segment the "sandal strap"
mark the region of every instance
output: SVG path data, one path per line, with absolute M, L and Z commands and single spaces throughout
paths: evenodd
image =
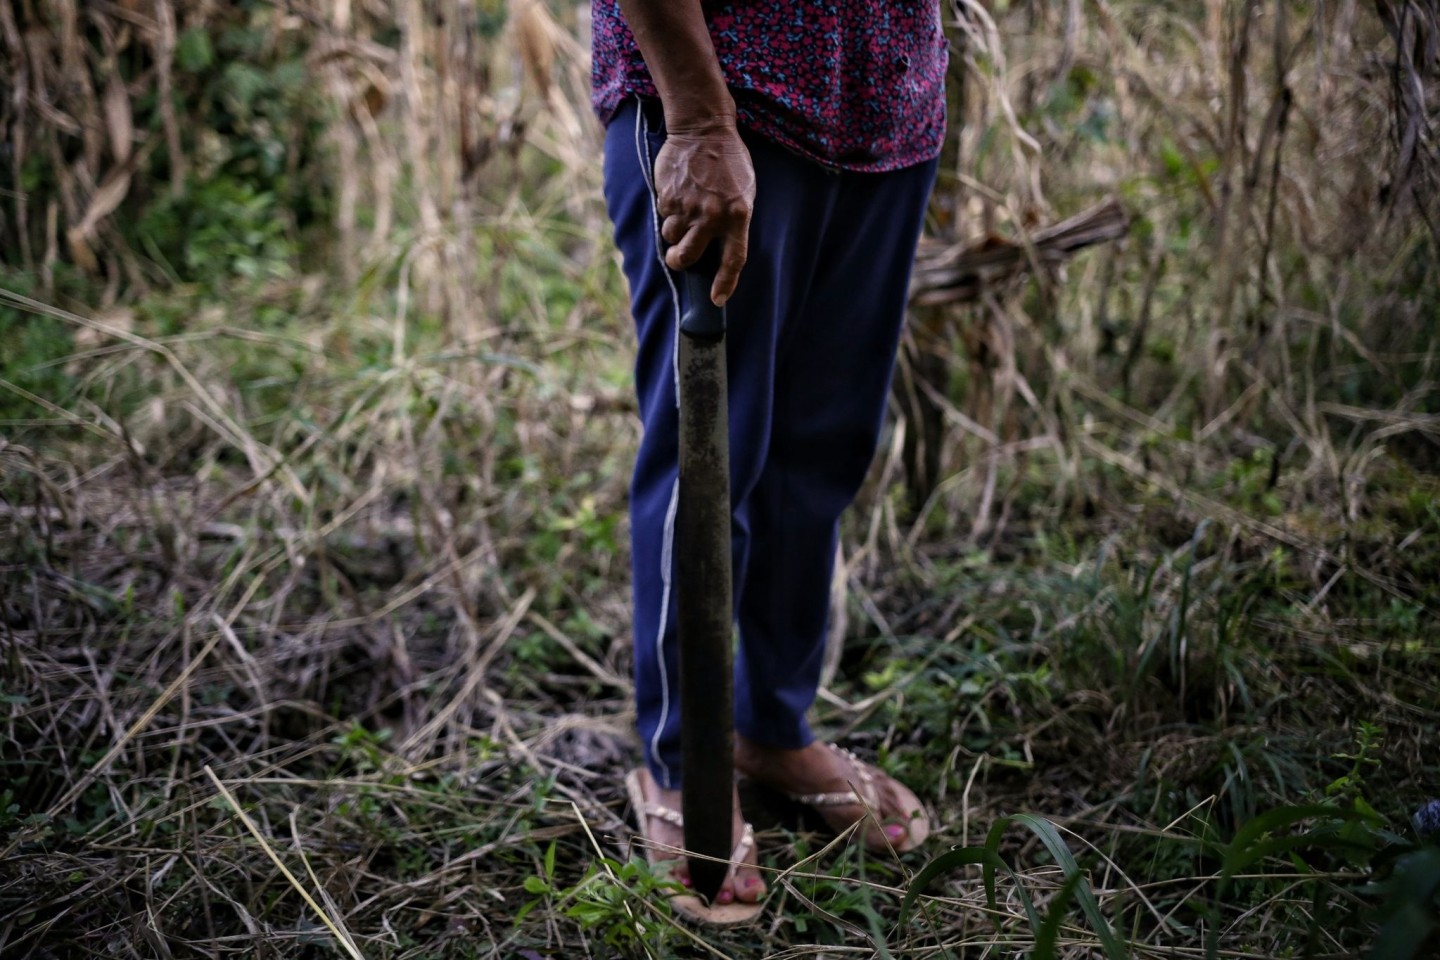
M 643 814 L 658 818 L 680 829 L 684 830 L 684 822 L 683 815 L 672 808 L 656 803 L 646 803 Z M 753 825 L 746 821 L 743 825 L 742 835 L 733 850 L 730 859 L 738 864 L 755 844 Z
M 684 822 L 682 814 L 672 808 L 656 803 L 647 803 L 643 811 L 646 816 L 651 816 L 662 820 L 680 829 L 684 829 Z
M 732 864 L 729 870 L 732 876 L 735 869 L 743 860 L 755 843 L 753 825 L 746 821 L 743 826 L 742 836 L 732 852 L 731 856 Z
M 858 805 L 863 803 L 861 797 L 853 790 L 848 791 L 795 795 L 790 795 L 790 799 L 807 806 L 833 806 Z
M 854 789 L 844 791 L 824 792 L 809 794 L 789 794 L 789 799 L 805 805 L 819 807 L 830 806 L 863 805 L 874 807 L 878 804 L 878 797 L 874 788 L 875 779 L 868 766 L 851 751 L 829 742 L 827 748 L 845 759 L 852 768 L 859 783 L 860 792 Z

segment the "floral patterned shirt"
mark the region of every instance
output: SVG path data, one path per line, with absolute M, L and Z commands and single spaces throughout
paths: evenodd
M 873 172 L 899 169 L 936 157 L 944 136 L 947 51 L 937 0 L 702 0 L 710 34 L 741 125 L 828 167 Z M 634 39 L 620 12 L 618 0 L 592 0 L 593 50 L 593 106 L 602 123 L 608 123 L 626 97 L 658 95 Z

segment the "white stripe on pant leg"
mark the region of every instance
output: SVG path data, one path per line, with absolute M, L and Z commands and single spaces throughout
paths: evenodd
M 643 107 L 638 107 L 635 138 L 637 154 L 650 194 L 656 254 L 671 290 L 674 313 L 674 326 L 672 346 L 672 371 L 675 387 L 677 408 L 679 404 L 679 388 L 678 353 L 681 306 L 673 275 L 665 261 L 662 249 L 663 240 L 661 233 L 654 184 L 651 178 L 652 159 L 649 152 L 648 139 L 648 122 L 645 118 Z
M 664 648 L 664 640 L 670 605 L 675 521 L 678 504 L 679 478 L 674 483 L 663 527 L 661 564 L 662 595 L 658 630 L 653 644 L 659 667 L 662 697 L 660 718 L 650 743 L 650 755 L 661 770 L 664 788 L 672 787 L 673 776 L 660 751 L 660 740 L 668 721 L 670 710 L 669 681 Z M 637 156 L 650 196 L 656 255 L 671 291 L 674 316 L 674 340 L 672 344 L 672 372 L 675 380 L 676 403 L 678 407 L 679 376 L 677 360 L 680 312 L 679 296 L 672 274 L 665 263 L 661 247 L 660 224 L 650 167 L 651 163 L 648 144 L 648 125 L 645 119 L 643 106 L 637 105 L 635 135 Z
M 672 584 L 671 572 L 672 568 L 675 522 L 678 504 L 679 481 L 678 477 L 673 486 L 664 524 L 661 560 L 661 572 L 663 585 L 659 627 L 655 639 L 655 654 L 659 664 L 662 693 L 661 716 L 650 742 L 651 756 L 662 769 L 664 787 L 668 789 L 673 784 L 672 774 L 660 751 L 660 739 L 668 720 L 670 709 L 668 671 L 664 654 L 664 641 Z

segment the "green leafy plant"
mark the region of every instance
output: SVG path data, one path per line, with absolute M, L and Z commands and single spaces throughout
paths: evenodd
M 683 886 L 656 871 L 644 859 L 634 858 L 624 863 L 603 856 L 588 865 L 582 877 L 573 885 L 565 886 L 555 878 L 556 845 L 552 842 L 546 849 L 539 874 L 525 878 L 523 888 L 532 897 L 517 914 L 515 922 L 517 926 L 539 906 L 569 918 L 613 949 L 632 955 L 664 956 L 674 930 L 666 897 L 686 892 Z

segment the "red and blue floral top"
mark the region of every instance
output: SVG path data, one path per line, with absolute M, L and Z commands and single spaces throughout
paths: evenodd
M 741 126 L 829 167 L 874 172 L 898 169 L 931 159 L 939 153 L 944 134 L 947 51 L 937 0 L 702 0 L 708 26 L 726 82 L 734 98 Z M 592 0 L 593 48 L 593 105 L 602 123 L 608 122 L 626 97 L 658 95 L 617 0 Z

